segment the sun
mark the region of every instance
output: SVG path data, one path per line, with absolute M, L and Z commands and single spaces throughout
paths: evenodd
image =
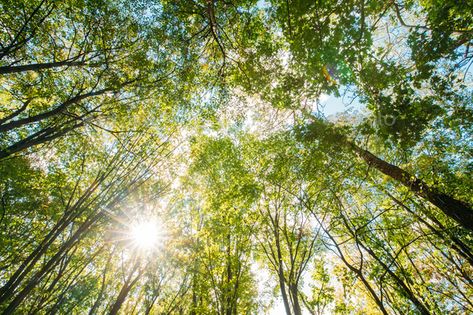
M 130 236 L 133 243 L 136 248 L 146 251 L 151 250 L 157 248 L 161 245 L 162 241 L 162 229 L 159 224 L 155 221 L 148 221 L 146 222 L 138 222 L 131 225 L 130 232 Z

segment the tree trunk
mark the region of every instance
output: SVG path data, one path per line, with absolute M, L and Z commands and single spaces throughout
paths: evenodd
M 232 265 L 231 252 L 231 236 L 229 232 L 227 235 L 227 251 L 226 253 L 227 257 L 226 261 L 227 277 L 226 281 L 227 281 L 226 285 L 225 310 L 225 314 L 228 315 L 232 315 L 233 304 L 232 301 L 232 289 L 230 285 L 233 279 Z
M 282 267 L 279 269 L 278 276 L 280 287 L 281 294 L 282 296 L 283 302 L 286 312 L 287 315 L 291 315 L 291 313 L 288 296 L 287 297 L 287 292 L 285 286 L 284 276 L 282 273 Z
M 358 236 L 356 229 L 352 229 L 347 218 L 343 215 L 341 215 L 342 221 L 349 233 L 353 236 L 356 243 L 363 249 L 382 266 L 385 271 L 390 275 L 399 287 L 401 293 L 415 305 L 419 312 L 423 315 L 430 315 L 429 311 L 423 303 L 418 299 L 414 293 L 406 284 L 395 272 L 391 270 L 390 266 L 386 265 L 381 259 L 373 250 L 362 242 Z
M 108 92 L 111 92 L 115 90 L 114 88 L 105 88 L 98 90 L 94 91 L 83 94 L 78 94 L 60 104 L 56 107 L 48 111 L 32 116 L 4 123 L 0 125 L 0 132 L 6 132 L 23 126 L 29 124 L 41 121 L 45 119 L 53 117 L 61 114 L 67 110 L 71 105 L 76 104 L 88 98 L 102 95 Z
M 384 306 L 383 302 L 378 296 L 376 292 L 368 281 L 363 274 L 361 267 L 359 269 L 354 266 L 348 262 L 341 249 L 338 243 L 336 242 L 334 237 L 321 225 L 321 227 L 324 232 L 330 239 L 338 252 L 339 256 L 347 268 L 353 272 L 360 280 L 364 285 L 379 308 L 383 315 L 387 315 L 389 314 Z M 317 217 L 316 218 L 318 223 L 321 224 Z
M 84 62 L 80 61 L 74 61 L 68 60 L 70 61 L 62 61 L 46 63 L 30 64 L 26 65 L 12 66 L 4 66 L 0 67 L 0 74 L 19 73 L 19 72 L 32 71 L 36 71 L 58 67 L 66 66 L 70 67 L 71 66 L 79 66 L 84 65 Z
M 284 273 L 282 263 L 282 258 L 279 241 L 279 237 L 277 237 L 277 242 L 276 247 L 277 245 L 278 271 L 278 276 L 280 287 L 280 289 L 284 305 L 286 312 L 287 315 L 291 315 L 290 307 L 286 289 Z
M 89 220 L 84 222 L 72 236 L 63 244 L 59 250 L 30 280 L 26 285 L 17 295 L 4 311 L 3 314 L 14 314 L 16 309 L 36 286 L 40 282 L 44 275 L 48 273 L 57 263 L 63 256 L 65 252 L 73 246 L 77 240 L 79 240 L 83 235 L 91 226 L 94 223 L 103 216 L 103 212 L 100 212 Z
M 70 126 L 63 129 L 53 127 L 49 127 L 41 130 L 13 144 L 7 148 L 0 150 L 0 160 L 18 152 L 23 151 L 31 147 L 46 143 L 63 136 L 69 132 L 73 130 L 84 126 L 84 122 L 80 122 Z
M 41 242 L 33 251 L 22 263 L 15 272 L 9 279 L 5 285 L 0 288 L 0 304 L 4 302 L 12 296 L 21 282 L 45 253 L 49 247 L 66 228 L 72 223 L 74 219 L 81 215 L 83 211 L 76 211 L 84 206 L 85 201 L 99 188 L 99 185 L 106 177 L 102 174 L 95 179 L 77 201 L 71 206 L 70 205 L 71 199 L 66 207 L 64 214 L 61 218 Z M 80 179 L 76 183 L 76 188 L 79 183 Z
M 290 290 L 292 297 L 293 303 L 293 307 L 294 315 L 302 315 L 302 312 L 299 300 L 298 288 L 297 287 L 295 284 L 291 284 L 290 286 Z
M 408 188 L 412 192 L 433 204 L 441 210 L 442 212 L 468 230 L 473 231 L 473 210 L 470 205 L 453 197 L 443 193 L 432 187 L 430 187 L 424 182 L 399 167 L 389 163 L 379 158 L 368 151 L 348 142 L 348 143 L 355 153 L 363 159 L 369 165 L 386 175 L 398 181 Z
M 408 212 L 413 215 L 431 231 L 441 239 L 444 240 L 445 244 L 451 248 L 455 251 L 462 257 L 467 260 L 470 265 L 473 266 L 473 254 L 468 246 L 458 238 L 449 231 L 446 231 L 446 228 L 435 218 L 427 214 L 427 217 L 431 220 L 437 225 L 438 229 L 433 226 L 419 215 L 417 214 L 401 201 L 393 196 L 389 192 L 385 192 L 396 204 L 400 206 Z
M 116 315 L 120 309 L 130 291 L 141 276 L 143 272 L 143 270 L 140 271 L 136 277 L 132 280 L 131 279 L 133 274 L 138 268 L 138 261 L 137 261 L 124 285 L 123 285 L 117 298 L 114 304 L 111 309 L 109 315 Z
M 102 278 L 101 287 L 96 299 L 92 307 L 89 311 L 88 315 L 94 315 L 99 306 L 102 301 L 103 296 L 105 291 L 106 283 L 106 278 L 112 257 L 112 255 L 114 251 L 111 252 L 109 256 L 106 263 L 105 267 L 103 271 Z

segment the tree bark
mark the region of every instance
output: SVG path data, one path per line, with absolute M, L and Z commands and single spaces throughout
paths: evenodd
M 391 270 L 390 266 L 388 266 L 376 255 L 372 249 L 364 244 L 359 238 L 356 231 L 351 228 L 347 219 L 342 214 L 342 220 L 345 226 L 348 230 L 350 234 L 354 237 L 356 243 L 374 258 L 383 268 L 394 280 L 399 287 L 401 293 L 415 305 L 419 312 L 423 315 L 430 315 L 429 311 L 423 303 L 416 297 L 414 293 L 396 273 Z
M 294 315 L 302 315 L 302 312 L 299 300 L 299 297 L 297 285 L 293 284 L 290 285 L 290 290 L 292 297 L 293 303 L 293 307 Z
M 69 99 L 50 111 L 45 112 L 29 117 L 16 120 L 0 125 L 0 132 L 4 132 L 21 127 L 28 124 L 41 121 L 48 118 L 55 116 L 62 113 L 70 106 L 90 97 L 98 96 L 116 90 L 113 88 L 106 88 L 83 94 L 79 94 Z
M 13 154 L 44 143 L 49 142 L 53 140 L 63 136 L 69 132 L 73 130 L 84 126 L 84 122 L 80 121 L 78 123 L 62 129 L 58 127 L 48 127 L 41 130 L 23 139 L 0 151 L 0 160 L 8 157 Z
M 378 296 L 373 288 L 363 274 L 361 267 L 357 268 L 348 262 L 341 249 L 339 245 L 331 234 L 326 229 L 322 227 L 323 230 L 328 237 L 329 237 L 336 249 L 339 254 L 339 256 L 347 268 L 355 274 L 360 280 L 364 285 L 379 308 L 383 315 L 387 315 L 389 314 L 386 309 L 382 301 Z
M 418 196 L 428 201 L 437 207 L 446 215 L 468 230 L 473 231 L 473 210 L 470 205 L 462 201 L 458 200 L 431 187 L 424 182 L 399 167 L 389 163 L 379 158 L 368 151 L 357 146 L 356 144 L 348 142 L 353 151 L 368 164 L 384 174 L 401 183 L 405 186 L 412 192 Z
M 67 67 L 76 66 L 80 66 L 86 64 L 81 61 L 75 61 L 65 60 L 67 61 L 62 61 L 46 63 L 41 63 L 24 65 L 14 66 L 4 66 L 0 67 L 0 74 L 18 73 L 22 72 L 31 71 L 37 71 L 54 68 L 58 67 L 69 66 Z
M 93 217 L 83 223 L 73 235 L 63 244 L 58 252 L 38 271 L 7 307 L 3 312 L 4 315 L 10 314 L 14 314 L 16 309 L 36 286 L 40 282 L 44 275 L 48 273 L 56 264 L 63 256 L 65 252 L 73 246 L 76 242 L 91 226 L 94 223 L 103 216 L 103 212 L 100 212 Z
M 137 261 L 132 269 L 128 278 L 125 283 L 122 287 L 116 300 L 110 311 L 109 315 L 116 315 L 125 301 L 128 295 L 128 294 L 133 287 L 140 278 L 143 273 L 144 268 L 140 271 L 139 272 L 137 276 L 132 280 L 132 276 L 134 272 L 138 269 L 138 262 L 140 261 Z

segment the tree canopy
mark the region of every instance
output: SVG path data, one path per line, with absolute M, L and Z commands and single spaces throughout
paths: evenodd
M 473 314 L 473 6 L 473 2 L 449 0 L 284 0 L 0 0 L 0 314 L 290 314 Z

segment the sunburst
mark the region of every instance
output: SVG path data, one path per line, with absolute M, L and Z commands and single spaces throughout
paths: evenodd
M 159 248 L 162 245 L 164 233 L 163 229 L 160 225 L 156 220 L 147 221 L 135 222 L 129 226 L 129 232 L 130 239 L 133 244 L 133 246 L 140 250 L 144 251 L 148 251 Z

